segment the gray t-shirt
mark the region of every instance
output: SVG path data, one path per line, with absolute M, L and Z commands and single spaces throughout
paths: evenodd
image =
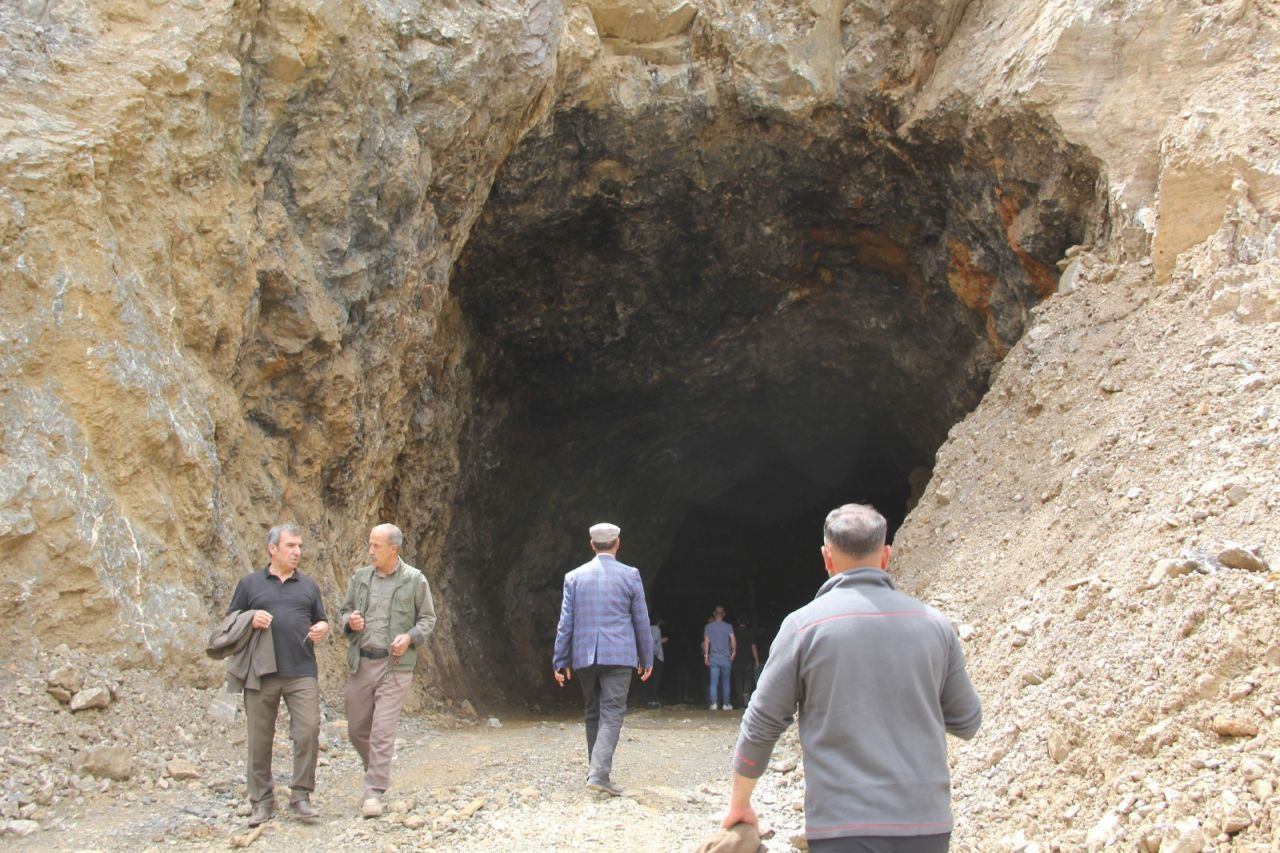
M 811 840 L 863 835 L 934 835 L 952 831 L 949 764 L 945 732 L 967 740 L 977 732 L 982 720 L 980 701 L 968 677 L 959 638 L 947 618 L 937 610 L 896 590 L 888 574 L 874 567 L 858 567 L 831 577 L 820 589 L 814 601 L 789 615 L 781 626 L 756 689 L 743 716 L 734 756 L 735 771 L 751 779 L 765 772 L 777 738 L 797 717 L 804 762 L 806 836 Z
M 707 623 L 703 633 L 710 640 L 709 645 L 710 656 L 714 659 L 721 658 L 728 660 L 731 654 L 731 647 L 730 638 L 733 634 L 733 628 L 729 622 L 721 620 Z

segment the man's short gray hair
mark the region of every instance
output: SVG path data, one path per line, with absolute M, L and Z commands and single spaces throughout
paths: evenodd
M 404 536 L 402 532 L 396 525 L 388 523 L 382 523 L 374 527 L 374 530 L 384 532 L 387 536 L 388 544 L 393 546 L 398 549 L 402 547 L 404 540 Z
M 274 526 L 269 530 L 267 540 L 267 545 L 278 545 L 282 534 L 287 534 L 294 536 L 303 537 L 303 531 L 301 527 L 295 523 L 289 522 Z
M 849 557 L 861 558 L 875 555 L 885 544 L 887 529 L 886 519 L 872 506 L 859 504 L 846 504 L 833 510 L 827 515 L 824 525 L 824 542 Z

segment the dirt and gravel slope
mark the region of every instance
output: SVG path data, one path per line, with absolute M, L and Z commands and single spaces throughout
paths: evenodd
M 960 849 L 1274 850 L 1280 847 L 1280 636 L 1276 595 L 1280 549 L 1280 280 L 1276 259 L 1249 260 L 1249 241 L 1276 239 L 1275 222 L 1248 206 L 1246 187 L 1239 194 L 1218 236 L 1184 258 L 1170 284 L 1156 285 L 1149 262 L 1116 266 L 1082 254 L 1077 289 L 1044 303 L 1024 340 L 1010 353 L 981 409 L 952 430 L 925 495 L 898 538 L 898 564 L 904 586 L 941 607 L 958 622 L 987 716 L 980 736 L 954 750 Z

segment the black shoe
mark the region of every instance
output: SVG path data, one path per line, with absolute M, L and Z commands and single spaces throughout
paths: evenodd
M 615 797 L 623 794 L 623 790 L 609 780 L 597 781 L 588 780 L 587 785 L 589 789 Z
M 252 812 L 248 822 L 248 827 L 256 827 L 268 821 L 274 816 L 275 808 L 274 802 L 268 801 L 254 803 Z

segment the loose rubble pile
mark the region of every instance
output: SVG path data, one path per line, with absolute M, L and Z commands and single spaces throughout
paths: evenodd
M 86 654 L 60 646 L 34 660 L 25 671 L 8 673 L 13 688 L 0 695 L 0 764 L 6 768 L 0 786 L 0 835 L 25 838 L 44 833 L 49 838 L 76 837 L 87 828 L 97 831 L 113 812 L 137 834 L 139 825 L 149 826 L 148 840 L 220 838 L 242 825 L 248 810 L 244 800 L 244 724 L 237 711 L 236 698 L 216 688 L 204 689 L 166 683 L 147 671 L 119 668 L 110 661 L 95 661 Z M 355 773 L 356 760 L 346 747 L 344 725 L 326 705 L 320 764 L 328 772 Z M 435 713 L 416 718 L 416 731 L 461 728 L 465 722 Z M 277 769 L 288 768 L 287 714 L 280 714 Z
M 929 488 L 898 538 L 899 563 L 910 568 L 902 584 L 956 619 L 987 716 L 978 738 L 953 750 L 958 849 L 1023 851 L 1129 849 L 1152 852 L 1280 849 L 1280 635 L 1276 603 L 1280 547 L 1280 284 L 1275 262 L 1241 261 L 1230 237 L 1251 239 L 1248 229 L 1228 220 L 1221 235 L 1181 260 L 1171 283 L 1156 285 L 1148 262 L 1116 267 L 1084 253 L 1075 292 L 1059 295 L 1036 310 L 1036 322 L 1003 364 L 986 403 L 950 434 Z

